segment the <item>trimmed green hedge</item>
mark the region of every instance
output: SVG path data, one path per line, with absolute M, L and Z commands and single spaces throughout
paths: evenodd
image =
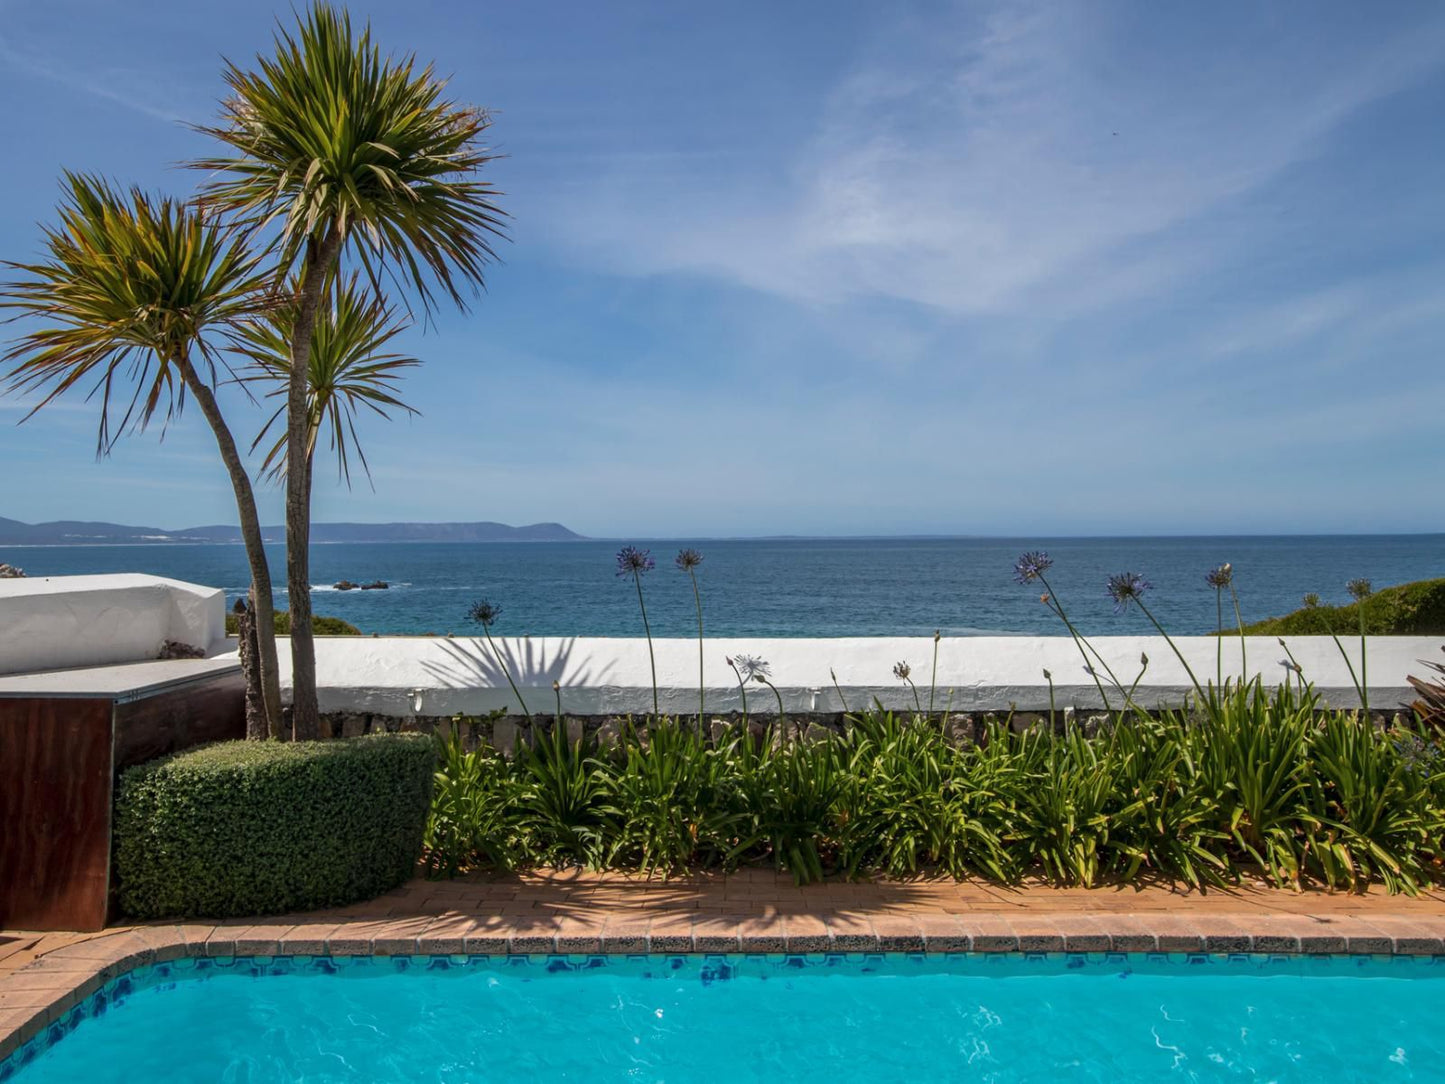
M 320 636 L 358 636 L 362 633 L 357 627 L 339 618 L 313 614 L 312 621 L 313 634 Z M 273 616 L 276 635 L 285 636 L 290 635 L 291 627 L 289 611 L 275 611 Z M 239 627 L 235 614 L 228 612 L 225 619 L 226 635 L 237 636 Z
M 238 917 L 336 906 L 371 898 L 408 880 L 416 869 L 432 794 L 436 752 L 433 739 L 423 734 L 389 734 L 319 742 L 225 742 L 202 747 L 131 768 L 122 774 L 115 805 L 115 869 L 120 909 L 131 917 Z
M 1328 635 L 1331 631 L 1340 636 L 1359 632 L 1359 607 L 1364 606 L 1367 633 L 1371 635 L 1416 635 L 1425 636 L 1445 634 L 1445 577 L 1383 588 L 1362 602 L 1338 606 L 1322 605 L 1304 608 L 1284 616 L 1246 625 L 1244 632 L 1250 635 Z M 1238 631 L 1225 628 L 1225 635 Z

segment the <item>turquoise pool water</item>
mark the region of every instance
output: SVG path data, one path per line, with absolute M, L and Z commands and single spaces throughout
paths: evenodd
M 733 1081 L 1258 1081 L 1445 1081 L 1445 958 L 1296 958 L 1245 956 L 832 956 L 812 957 L 466 957 L 188 961 L 142 969 L 113 983 L 62 1024 L 0 1066 L 0 1079 L 21 1084 L 115 1081 L 327 1082 L 666 1081 L 675 1084 Z

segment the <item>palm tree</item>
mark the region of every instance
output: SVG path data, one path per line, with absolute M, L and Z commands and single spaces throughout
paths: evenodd
M 414 414 L 418 412 L 397 397 L 400 371 L 421 364 L 416 358 L 386 351 L 387 344 L 406 327 L 391 306 L 364 288 L 355 274 L 347 281 L 335 278 L 331 296 L 318 315 L 310 350 L 307 459 L 314 466 L 315 448 L 322 431 L 329 431 L 331 449 L 336 453 L 339 478 L 350 485 L 353 454 L 370 480 L 370 469 L 356 433 L 357 414 L 364 408 L 386 419 L 392 410 Z M 271 439 L 262 468 L 274 478 L 284 478 L 286 434 L 284 419 L 290 378 L 292 325 L 289 309 L 280 309 L 264 317 L 248 321 L 239 329 L 234 345 L 253 362 L 250 371 L 241 376 L 241 382 L 270 388 L 263 398 L 282 400 L 253 443 L 252 451 Z
M 248 727 L 251 738 L 280 734 L 281 702 L 272 611 L 272 587 L 253 494 L 247 471 L 213 393 L 220 358 L 214 337 L 264 309 L 267 278 L 240 234 L 218 226 L 195 206 L 167 198 L 153 198 L 137 188 L 124 192 L 95 177 L 66 173 L 57 227 L 44 227 L 44 262 L 4 264 L 21 277 L 0 285 L 0 307 L 33 321 L 6 349 L 9 389 L 16 394 L 40 393 L 42 397 L 26 418 L 77 386 L 87 385 L 100 402 L 97 455 L 108 455 L 121 434 L 144 427 L 159 414 L 167 424 L 181 412 L 187 392 L 194 398 L 213 432 L 235 494 L 252 581 L 251 598 L 258 629 L 259 687 L 251 690 L 265 717 Z M 118 423 L 112 425 L 112 406 L 124 410 Z
M 286 417 L 286 473 L 287 567 L 293 634 L 293 721 L 297 738 L 315 737 L 319 731 L 309 584 L 310 485 L 308 403 L 309 356 L 323 293 L 336 266 L 348 254 L 358 258 L 375 287 L 386 273 L 410 287 L 428 314 L 440 291 L 465 308 L 464 288 L 479 289 L 505 216 L 494 203 L 495 189 L 475 174 L 495 158 L 479 141 L 491 122 L 486 111 L 445 98 L 445 83 L 430 67 L 418 68 L 414 57 L 384 57 L 372 42 L 369 27 L 355 34 L 348 15 L 325 3 L 314 3 L 294 34 L 278 30 L 274 56 L 258 58 L 253 73 L 228 63 L 225 77 L 229 90 L 218 125 L 199 129 L 227 145 L 230 153 L 192 163 L 212 174 L 202 198 L 255 231 L 269 231 L 276 259 L 277 289 L 288 284 L 293 311 Z

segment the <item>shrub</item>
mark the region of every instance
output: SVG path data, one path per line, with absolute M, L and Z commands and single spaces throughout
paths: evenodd
M 445 874 L 476 867 L 573 864 L 648 871 L 768 863 L 806 883 L 828 875 L 911 875 L 921 871 L 1013 881 L 1030 874 L 1071 886 L 1163 878 L 1206 888 L 1258 876 L 1281 888 L 1309 882 L 1347 891 L 1381 883 L 1388 891 L 1411 893 L 1445 881 L 1445 748 L 1432 733 L 1372 727 L 1356 713 L 1325 712 L 1311 691 L 1286 686 L 1269 694 L 1258 682 L 1218 698 L 1211 713 L 1117 714 L 1094 735 L 991 723 L 976 744 L 952 741 L 936 717 L 873 712 L 854 717 L 848 733 L 819 740 L 777 740 L 734 729 L 709 742 L 692 728 L 661 718 L 643 730 L 625 729 L 617 745 L 572 742 L 544 733 L 509 762 L 488 748 L 464 753 L 454 733 L 438 775 L 438 799 L 427 831 L 428 867 Z
M 358 636 L 362 633 L 357 627 L 339 618 L 317 615 L 313 615 L 312 622 L 313 634 L 321 636 Z M 274 624 L 276 635 L 290 636 L 291 626 L 289 611 L 274 611 Z M 233 613 L 227 613 L 225 620 L 226 632 L 228 636 L 238 636 L 238 625 L 236 617 Z
M 1248 635 L 1286 636 L 1301 635 L 1358 634 L 1360 607 L 1364 607 L 1366 633 L 1370 635 L 1445 635 L 1445 578 L 1414 582 L 1381 589 L 1363 601 L 1340 606 L 1319 605 L 1300 609 L 1287 615 L 1245 625 L 1244 632 Z M 1226 628 L 1224 635 L 1238 634 Z
M 247 916 L 341 905 L 376 896 L 412 877 L 419 857 L 432 792 L 435 755 L 432 739 L 421 734 L 393 734 L 320 742 L 226 742 L 206 746 L 130 768 L 121 777 L 116 800 L 115 869 L 121 911 L 136 918 Z

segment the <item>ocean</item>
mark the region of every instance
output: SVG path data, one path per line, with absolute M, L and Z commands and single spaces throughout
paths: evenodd
M 672 565 L 679 546 L 696 546 L 706 558 L 698 571 L 706 632 L 718 636 L 805 637 L 944 635 L 1056 634 L 1064 631 L 1039 600 L 1039 589 L 1014 583 L 1012 563 L 1023 550 L 1044 549 L 1055 559 L 1050 581 L 1074 621 L 1091 636 L 1151 631 L 1137 612 L 1116 615 L 1104 589 L 1110 573 L 1139 571 L 1154 585 L 1145 601 L 1172 634 L 1203 634 L 1216 628 L 1215 594 L 1204 574 L 1220 562 L 1232 562 L 1244 619 L 1249 621 L 1292 611 L 1311 590 L 1328 603 L 1347 602 L 1346 581 L 1366 576 L 1376 587 L 1445 575 L 1445 535 L 1389 536 L 810 540 L 640 541 L 658 564 L 642 581 L 654 637 L 696 636 L 693 594 L 687 576 Z M 379 634 L 464 634 L 474 630 L 466 616 L 471 603 L 483 597 L 501 608 L 496 634 L 631 636 L 643 634 L 633 583 L 615 574 L 616 541 L 536 543 L 358 543 L 313 546 L 314 610 Z M 241 545 L 160 545 L 0 548 L 0 558 L 36 576 L 121 572 L 149 573 L 224 588 L 232 597 L 244 593 L 249 576 Z M 389 582 L 386 590 L 336 592 L 331 585 L 341 580 Z M 284 549 L 269 551 L 274 579 L 284 586 Z M 277 607 L 286 607 L 284 591 L 277 591 Z

